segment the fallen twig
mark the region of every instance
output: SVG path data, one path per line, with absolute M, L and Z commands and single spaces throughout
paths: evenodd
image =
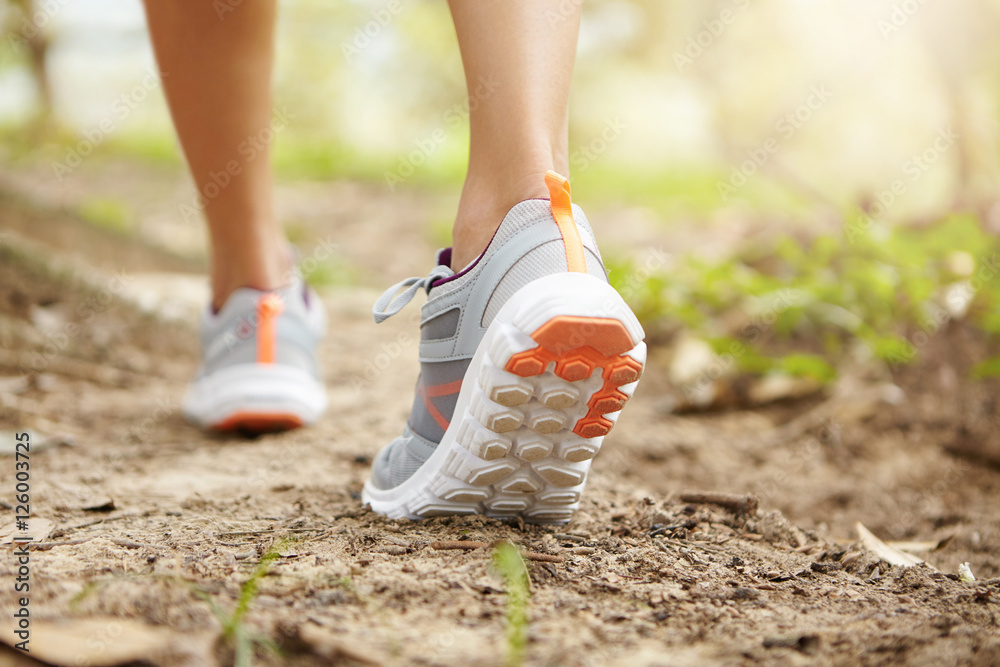
M 752 514 L 758 509 L 759 501 L 755 496 L 749 494 L 743 495 L 718 492 L 684 492 L 679 495 L 679 499 L 683 502 L 698 504 L 712 504 L 720 506 L 739 514 Z
M 143 548 L 156 549 L 156 547 L 152 545 L 119 538 L 109 538 L 110 541 L 116 545 L 126 548 Z
M 58 542 L 41 542 L 33 544 L 29 547 L 33 551 L 42 551 L 51 549 L 56 547 L 78 545 L 88 542 L 95 538 L 84 538 L 82 539 L 77 539 Z
M 722 548 L 693 541 L 684 541 L 681 546 L 698 548 L 710 553 L 721 553 L 724 551 Z
M 563 540 L 578 543 L 587 541 L 588 538 L 584 536 L 567 533 L 556 533 L 553 537 L 558 540 Z
M 562 556 L 529 551 L 523 551 L 522 556 L 526 559 L 541 562 L 560 563 L 565 560 Z
M 444 540 L 430 543 L 430 548 L 437 550 L 473 550 L 489 546 L 487 542 L 476 541 Z
M 79 524 L 58 529 L 53 532 L 51 537 L 59 537 L 76 530 L 83 528 L 118 520 L 135 517 L 135 513 L 131 512 L 127 512 L 119 515 L 110 517 L 106 516 Z

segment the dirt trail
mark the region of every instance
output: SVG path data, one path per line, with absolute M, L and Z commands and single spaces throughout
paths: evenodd
M 370 457 L 399 430 L 407 414 L 417 370 L 413 316 L 373 326 L 369 309 L 379 284 L 423 270 L 433 248 L 411 225 L 438 204 L 418 198 L 396 211 L 372 203 L 362 187 L 344 185 L 337 215 L 350 227 L 341 242 L 368 286 L 327 287 L 322 293 L 334 324 L 321 352 L 332 405 L 316 428 L 249 440 L 205 435 L 185 423 L 177 412 L 185 381 L 194 373 L 197 353 L 192 315 L 203 283 L 160 251 L 127 252 L 127 242 L 109 236 L 92 272 L 78 262 L 76 278 L 59 270 L 68 251 L 44 240 L 47 216 L 27 204 L 3 207 L 0 253 L 0 421 L 5 441 L 24 428 L 33 430 L 32 511 L 52 524 L 31 556 L 32 656 L 58 665 L 232 663 L 234 646 L 253 646 L 255 664 L 501 665 L 507 656 L 507 584 L 490 564 L 491 547 L 442 549 L 442 542 L 514 542 L 529 551 L 530 590 L 527 665 L 876 664 L 999 664 L 1000 660 L 1000 484 L 996 386 L 960 380 L 986 343 L 956 327 L 930 343 L 924 363 L 893 378 L 906 399 L 893 405 L 867 385 L 842 388 L 842 395 L 759 410 L 679 417 L 663 413 L 665 380 L 655 362 L 595 466 L 582 509 L 568 526 L 509 525 L 481 518 L 446 518 L 417 523 L 389 521 L 364 509 L 358 499 Z M 885 539 L 940 542 L 938 551 L 920 554 L 935 566 L 891 567 L 853 541 L 858 520 Z M 141 282 L 145 271 L 170 272 L 174 307 L 166 317 L 151 282 L 152 296 L 114 286 L 115 268 Z M 742 510 L 681 500 L 681 489 L 757 494 L 761 508 Z M 263 643 L 221 640 L 247 582 L 262 565 L 268 568 L 238 627 Z M 14 564 L 10 553 L 0 566 L 0 639 L 10 642 Z M 0 500 L 13 505 L 14 458 L 1 457 Z M 363 247 L 385 247 L 403 238 L 410 258 L 380 258 Z M 0 647 L 0 664 L 32 664 L 22 654 Z M 979 581 L 964 583 L 954 573 L 967 561 Z M 363 222 L 375 216 L 383 220 L 377 232 Z M 19 380 L 22 364 L 37 371 Z

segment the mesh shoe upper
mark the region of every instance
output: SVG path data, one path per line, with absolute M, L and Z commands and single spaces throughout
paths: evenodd
M 325 330 L 325 315 L 319 301 L 301 281 L 295 281 L 291 286 L 267 292 L 250 288 L 239 288 L 231 294 L 221 309 L 216 313 L 209 307 L 203 313 L 201 321 L 201 334 L 203 357 L 198 377 L 204 377 L 232 365 L 257 363 L 268 356 L 271 363 L 291 366 L 303 370 L 318 379 L 320 374 L 315 355 L 316 347 Z M 266 329 L 273 331 L 273 337 L 268 339 Z M 272 346 L 272 352 L 264 351 L 263 346 Z

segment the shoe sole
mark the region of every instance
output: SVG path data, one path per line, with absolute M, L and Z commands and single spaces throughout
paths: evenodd
M 326 392 L 321 383 L 301 369 L 270 364 L 241 364 L 227 367 L 191 383 L 183 407 L 184 416 L 196 425 L 210 430 L 261 433 L 285 431 L 314 423 L 326 408 Z
M 501 518 L 517 517 L 533 523 L 566 523 L 577 509 L 591 463 L 636 386 L 645 364 L 644 333 L 633 313 L 611 286 L 588 274 L 568 273 L 539 278 L 513 295 L 492 321 L 465 375 L 453 419 L 435 453 L 404 483 L 391 489 L 377 489 L 369 479 L 361 497 L 375 511 L 392 517 L 418 519 L 441 515 L 478 514 Z

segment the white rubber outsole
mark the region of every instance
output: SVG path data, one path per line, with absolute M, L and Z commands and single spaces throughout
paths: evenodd
M 361 498 L 375 511 L 392 517 L 418 519 L 434 516 L 479 513 L 501 518 L 518 516 L 535 523 L 562 523 L 568 521 L 579 504 L 592 458 L 599 452 L 605 434 L 617 420 L 622 405 L 632 395 L 645 362 L 644 334 L 637 319 L 615 290 L 606 283 L 588 274 L 568 273 L 542 277 L 515 293 L 494 318 L 466 373 L 452 420 L 435 452 L 407 481 L 392 489 L 380 489 L 366 481 Z
M 314 423 L 327 407 L 325 386 L 304 370 L 284 365 L 253 363 L 227 367 L 191 383 L 183 404 L 183 413 L 188 420 L 203 428 L 212 429 L 280 430 Z

